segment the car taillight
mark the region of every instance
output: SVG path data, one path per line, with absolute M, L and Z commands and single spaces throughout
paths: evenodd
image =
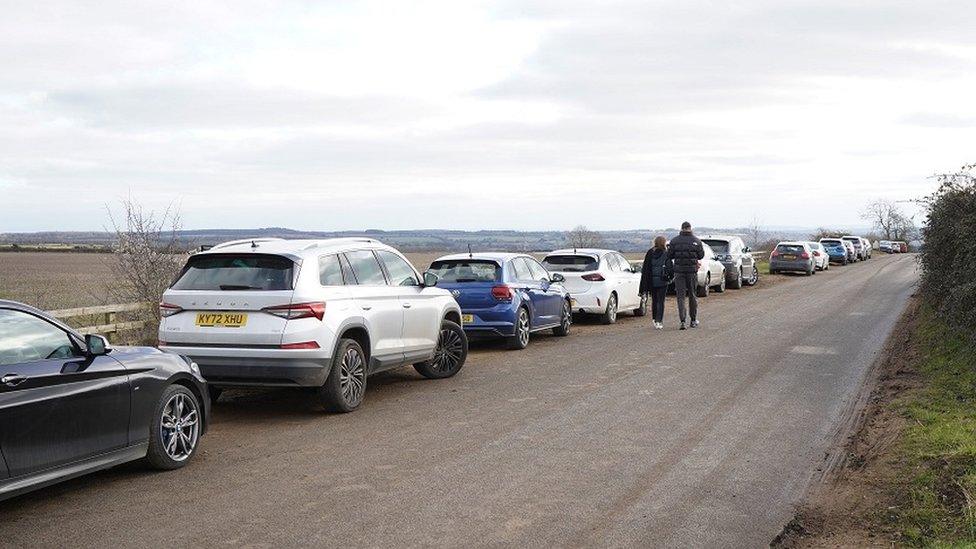
M 503 285 L 499 285 L 492 287 L 491 292 L 492 297 L 496 300 L 501 301 L 512 301 L 513 295 L 511 288 L 507 286 Z
M 814 251 L 814 256 L 819 257 L 821 255 L 819 251 Z
M 779 254 L 779 252 L 775 250 L 771 252 L 770 257 L 777 257 Z
M 322 320 L 325 312 L 326 304 L 323 302 L 309 302 L 305 303 L 300 303 L 262 308 L 262 311 L 283 318 L 290 320 L 305 318 L 315 318 Z
M 583 275 L 581 278 L 584 280 L 592 282 L 601 282 L 606 280 L 601 274 L 597 273 L 590 273 L 592 274 Z
M 280 349 L 294 350 L 309 349 L 318 349 L 320 348 L 319 344 L 315 341 L 309 341 L 305 342 L 285 344 L 280 345 Z
M 810 254 L 806 252 L 803 252 L 800 257 L 803 259 L 808 259 L 810 258 Z
M 183 311 L 183 309 L 177 305 L 161 302 L 159 305 L 159 311 L 160 317 L 164 317 L 163 318 L 171 316 Z

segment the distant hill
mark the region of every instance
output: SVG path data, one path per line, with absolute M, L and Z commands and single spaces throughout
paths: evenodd
M 265 237 L 275 237 L 288 239 L 353 237 L 358 236 L 374 238 L 405 251 L 417 252 L 432 251 L 464 251 L 469 244 L 476 251 L 496 250 L 533 252 L 550 250 L 567 246 L 567 231 L 527 231 L 505 230 L 465 231 L 443 229 L 405 230 L 387 230 L 305 231 L 276 227 L 251 229 L 197 229 L 180 231 L 178 235 L 189 249 L 231 240 Z M 108 232 L 37 232 L 33 233 L 0 233 L 0 245 L 7 249 L 16 244 L 22 247 L 32 247 L 42 245 L 58 245 L 59 249 L 76 247 L 80 250 L 111 246 L 114 236 Z M 655 235 L 663 234 L 669 238 L 678 233 L 676 228 L 654 230 L 646 229 L 599 231 L 605 247 L 626 252 L 646 251 Z M 790 239 L 807 238 L 813 230 L 793 229 L 764 231 L 763 240 L 775 238 Z M 745 236 L 748 232 L 746 228 L 724 229 L 703 227 L 695 229 L 697 234 L 737 234 Z

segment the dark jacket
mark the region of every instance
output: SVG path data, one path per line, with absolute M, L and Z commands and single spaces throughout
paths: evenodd
M 666 251 L 653 248 L 646 253 L 642 269 L 640 285 L 640 294 L 646 294 L 651 292 L 652 288 L 658 288 L 667 286 L 673 279 L 673 262 L 668 256 Z
M 699 268 L 699 261 L 704 258 L 704 249 L 701 241 L 690 231 L 682 231 L 671 240 L 668 252 L 669 258 L 673 259 L 675 273 L 697 273 Z

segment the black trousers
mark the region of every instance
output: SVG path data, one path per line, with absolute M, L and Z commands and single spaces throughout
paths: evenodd
M 667 286 L 662 286 L 660 287 L 654 287 L 651 289 L 652 309 L 652 317 L 655 322 L 663 322 L 664 310 L 666 296 L 667 290 Z
M 698 274 L 694 273 L 676 273 L 675 280 L 675 286 L 678 305 L 679 321 L 686 322 L 686 295 L 688 302 L 688 311 L 691 321 L 697 320 L 697 311 L 698 307 L 696 294 L 698 282 Z

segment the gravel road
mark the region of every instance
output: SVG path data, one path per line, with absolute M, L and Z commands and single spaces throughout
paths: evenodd
M 873 363 L 918 281 L 913 256 L 896 254 L 806 277 L 784 276 L 763 280 L 758 287 L 713 294 L 701 303 L 701 329 L 677 332 L 674 299 L 669 295 L 665 332 L 652 331 L 650 320 L 623 316 L 614 327 L 579 322 L 569 338 L 538 335 L 524 352 L 506 351 L 495 345 L 474 345 L 465 369 L 453 380 L 427 381 L 408 368 L 371 378 L 364 407 L 351 415 L 327 415 L 316 410 L 301 391 L 229 391 L 214 408 L 214 422 L 196 460 L 182 471 L 151 473 L 134 464 L 61 484 L 0 504 L 0 546 L 174 546 L 222 545 L 271 546 L 317 545 L 322 546 L 765 546 L 788 520 L 811 479 L 830 457 L 832 445 L 851 417 Z

